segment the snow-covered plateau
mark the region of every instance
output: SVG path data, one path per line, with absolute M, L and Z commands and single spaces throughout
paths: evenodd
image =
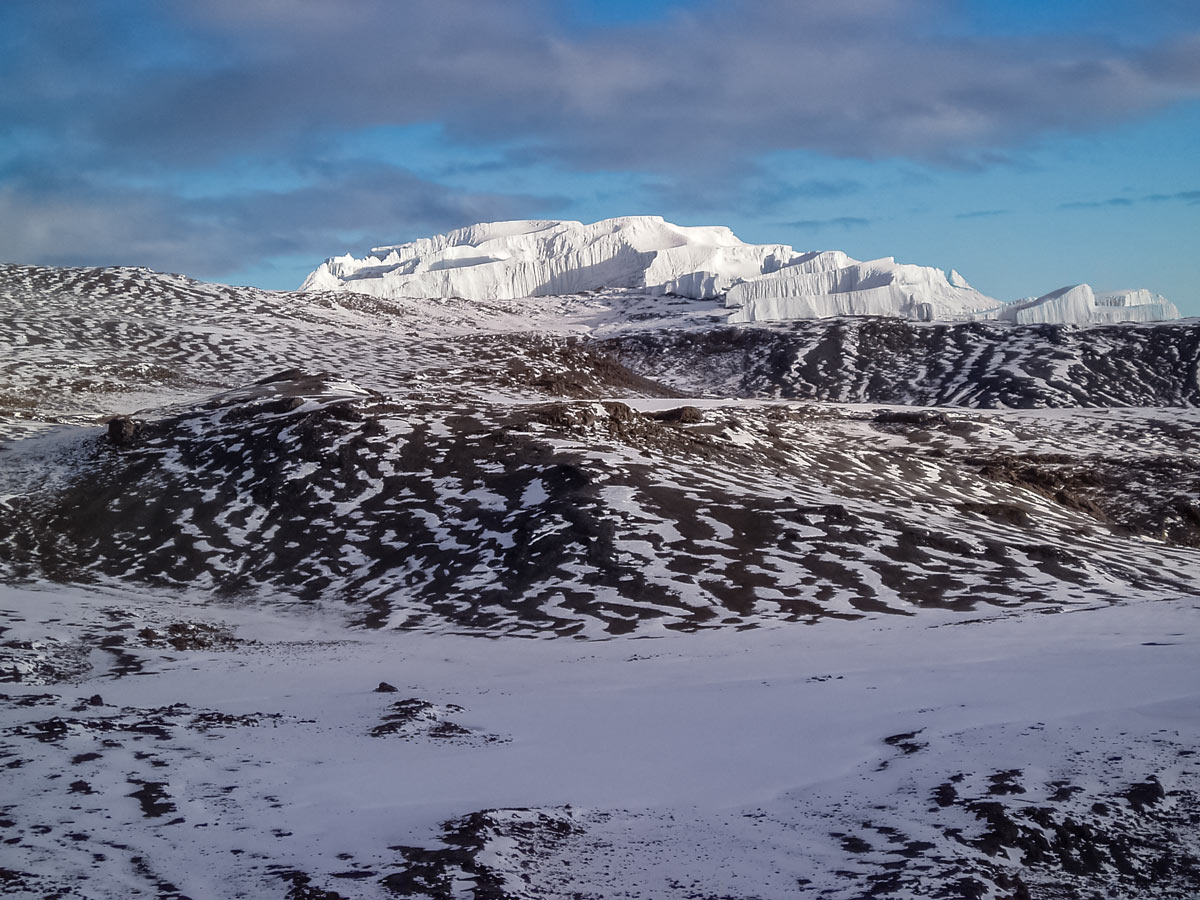
M 643 258 L 622 285 L 544 296 L 391 296 L 345 287 L 284 293 L 208 284 L 145 270 L 0 266 L 0 795 L 0 892 L 5 898 L 339 900 L 926 900 L 1195 900 L 1200 881 L 1200 321 L 1100 321 L 1084 325 L 1013 316 L 949 322 L 897 315 L 746 321 L 726 297 L 772 275 L 902 303 L 873 263 L 854 276 L 823 275 L 817 258 L 787 266 L 789 247 L 746 250 L 724 229 L 690 230 L 644 284 L 671 225 L 640 219 Z M 895 266 L 947 305 L 975 303 L 961 277 Z M 1152 295 L 1100 297 L 1076 288 L 1052 299 L 1061 309 L 1150 307 Z M 744 266 L 738 285 L 721 279 L 717 250 Z M 476 242 L 542 240 L 511 226 Z
M 481 224 L 405 244 L 377 248 L 361 260 L 348 255 L 329 259 L 306 278 L 301 291 L 349 291 L 385 298 L 455 297 L 470 300 L 505 300 L 625 287 L 701 300 L 723 298 L 731 323 L 845 316 L 895 316 L 927 321 L 998 319 L 1023 323 L 1088 323 L 1177 319 L 1180 313 L 1169 300 L 1141 289 L 1096 295 L 1087 284 L 1059 289 L 1039 297 L 1007 304 L 977 292 L 955 271 L 898 263 L 892 257 L 862 262 L 839 251 L 799 252 L 784 244 L 754 245 L 743 243 L 727 227 L 683 227 L 654 216 L 631 216 L 585 224 L 572 221 L 523 220 Z

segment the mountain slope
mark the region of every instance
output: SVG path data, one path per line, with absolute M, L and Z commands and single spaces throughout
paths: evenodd
M 636 370 L 685 392 L 713 392 L 722 396 L 776 397 L 850 403 L 885 403 L 986 408 L 1200 406 L 1200 322 L 1107 325 L 1082 328 L 1066 325 L 1010 325 L 1006 323 L 918 323 L 886 318 L 846 318 L 823 321 L 779 323 L 751 328 L 717 327 L 698 332 L 661 329 L 601 339 L 597 348 Z
M 1196 413 L 954 414 L 897 411 L 849 412 L 802 405 L 709 404 L 703 409 L 660 401 L 604 402 L 519 405 L 441 404 L 391 400 L 338 380 L 292 372 L 163 417 L 113 420 L 107 434 L 78 445 L 86 460 L 66 483 L 24 488 L 0 505 L 0 546 L 7 576 L 206 587 L 223 596 L 280 597 L 345 604 L 352 619 L 375 626 L 621 633 L 657 625 L 680 629 L 924 609 L 1083 603 L 1189 591 L 1200 578 L 1200 466 L 1190 457 L 1200 426 Z
M 125 412 L 109 436 L 11 444 L 0 486 L 0 557 L 9 576 L 207 586 L 222 594 L 337 599 L 362 623 L 613 634 L 654 625 L 675 628 L 988 604 L 1072 602 L 1187 589 L 1196 534 L 1195 469 L 1188 454 L 1199 396 L 1200 327 L 1189 322 L 1079 328 L 988 323 L 926 324 L 879 317 L 731 327 L 704 305 L 630 290 L 488 303 L 373 299 L 351 294 L 282 294 L 212 285 L 137 270 L 44 270 L 10 266 L 1 299 L 13 313 L 11 365 L 0 367 L 9 433 L 36 433 L 48 420 L 84 424 Z M 821 400 L 992 408 L 1176 406 L 1178 411 L 1040 415 L 867 411 L 694 399 L 715 396 L 764 400 Z M 70 460 L 61 479 L 44 480 L 45 454 Z M 1064 451 L 1065 430 L 1081 437 Z
M 337 374 L 372 390 L 434 402 L 562 396 L 615 398 L 680 394 L 994 407 L 1142 405 L 1196 406 L 1200 326 L 1194 321 L 1088 328 L 990 323 L 922 324 L 887 318 L 843 319 L 724 327 L 729 313 L 716 303 L 625 290 L 503 301 L 380 299 L 349 293 L 286 293 L 199 283 L 186 278 L 132 269 L 59 269 L 0 265 L 0 317 L 9 325 L 0 336 L 0 437 L 42 427 L 39 423 L 94 421 L 105 416 L 205 397 L 296 366 L 314 372 L 336 367 Z
M 724 305 L 632 288 L 508 300 L 372 297 L 345 291 L 278 293 L 208 284 L 142 270 L 0 267 L 0 482 L 0 743 L 4 897 L 172 898 L 253 896 L 278 900 L 580 900 L 821 897 L 830 900 L 1047 900 L 1070 897 L 1191 900 L 1200 882 L 1196 602 L 1200 580 L 1197 321 L 1082 327 L 995 322 L 925 323 L 878 317 L 737 325 Z

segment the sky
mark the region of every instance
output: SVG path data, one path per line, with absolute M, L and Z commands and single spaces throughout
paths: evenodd
M 957 269 L 984 293 L 1009 301 L 1085 281 L 1102 290 L 1145 287 L 1174 299 L 1185 315 L 1200 315 L 1200 4 L 1194 0 L 814 0 L 337 0 L 4 0 L 0 5 L 0 261 L 58 265 L 138 265 L 223 282 L 292 290 L 326 257 L 393 244 L 478 222 L 518 218 L 596 219 L 652 213 L 682 225 L 728 224 L 742 239 Z

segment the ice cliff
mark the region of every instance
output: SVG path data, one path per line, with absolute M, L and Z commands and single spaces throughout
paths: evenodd
M 789 245 L 745 245 L 726 227 L 681 227 L 653 215 L 610 219 L 588 225 L 579 222 L 529 220 L 482 224 L 405 244 L 375 248 L 371 255 L 359 260 L 348 255 L 329 259 L 309 276 L 301 290 L 348 290 L 386 298 L 459 297 L 484 301 L 573 293 L 607 287 L 630 287 L 697 298 L 714 298 L 724 293 L 736 281 L 776 271 L 797 256 Z
M 588 225 L 573 221 L 527 220 L 480 224 L 404 244 L 378 247 L 361 260 L 348 255 L 328 259 L 305 280 L 302 291 L 350 291 L 389 299 L 454 297 L 490 301 L 575 293 L 606 288 L 628 288 L 700 299 L 723 299 L 733 323 L 855 315 L 891 316 L 925 321 L 995 319 L 1024 323 L 1064 322 L 1082 324 L 1179 318 L 1178 310 L 1166 299 L 1143 289 L 1096 295 L 1087 284 L 1064 288 L 1037 298 L 1008 304 L 980 293 L 955 271 L 898 263 L 891 257 L 861 262 L 839 251 L 799 252 L 784 244 L 748 245 L 723 226 L 691 227 L 673 225 L 654 215 L 608 219 Z
M 948 277 L 941 269 L 896 263 L 892 257 L 860 263 L 839 252 L 805 254 L 779 271 L 746 280 L 731 287 L 726 296 L 726 305 L 738 308 L 730 320 L 741 322 L 854 315 L 897 316 L 922 320 L 961 320 L 1000 309 L 1004 304 L 976 291 L 955 271 Z
M 1034 299 L 1017 301 L 1001 308 L 993 318 L 1024 324 L 1074 322 L 1081 323 L 1089 322 L 1106 323 L 1129 321 L 1142 322 L 1181 318 L 1175 305 L 1165 298 L 1144 289 L 1102 293 L 1095 293 L 1089 285 L 1081 284 L 1062 288 Z

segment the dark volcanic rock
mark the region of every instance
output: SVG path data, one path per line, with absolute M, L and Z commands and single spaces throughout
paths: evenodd
M 1166 794 L 1164 789 L 1156 777 L 1152 777 L 1146 781 L 1132 786 L 1123 795 L 1133 809 L 1140 813 L 1160 802 L 1165 798 Z
M 760 617 L 811 621 L 820 616 L 1044 602 L 1081 597 L 1123 599 L 1137 592 L 1190 589 L 1188 562 L 1144 541 L 1117 542 L 1119 535 L 1163 536 L 1184 548 L 1199 540 L 1200 465 L 1189 457 L 1196 425 L 1183 422 L 1142 435 L 1115 421 L 1112 435 L 1137 451 L 1132 457 L 993 453 L 977 434 L 1020 435 L 999 420 L 984 427 L 962 412 L 898 411 L 855 413 L 804 406 L 685 407 L 648 415 L 614 400 L 506 406 L 395 401 L 330 378 L 289 372 L 147 423 L 137 441 L 116 450 L 101 440 L 73 478 L 35 485 L 0 502 L 0 574 L 69 582 L 116 578 L 163 586 L 210 585 L 220 596 L 261 595 L 348 603 L 366 626 L 421 627 L 445 624 L 488 631 L 629 632 L 650 619 L 676 629 L 754 625 Z M 179 622 L 139 631 L 143 646 L 225 651 L 238 645 L 232 633 L 213 625 Z
M 857 317 L 687 331 L 639 333 L 598 342 L 601 348 L 635 371 L 692 392 L 850 402 L 1000 408 L 1200 405 L 1200 322 L 1192 320 L 1134 325 L 1013 325 L 999 322 L 923 323 L 893 318 Z
M 703 413 L 694 406 L 681 406 L 649 414 L 651 418 L 661 422 L 676 424 L 695 424 L 703 421 Z
M 533 862 L 581 831 L 567 810 L 540 810 L 506 809 L 474 812 L 460 819 L 444 823 L 441 838 L 444 846 L 436 848 L 409 846 L 392 847 L 404 858 L 403 867 L 381 879 L 381 884 L 398 897 L 420 896 L 450 900 L 454 895 L 452 885 L 467 879 L 472 883 L 473 896 L 481 900 L 521 900 L 523 894 L 510 891 L 504 871 L 496 869 L 497 862 L 510 866 L 524 858 Z M 503 844 L 499 859 L 487 859 L 486 850 L 495 858 L 497 842 Z
M 114 445 L 123 447 L 135 443 L 144 431 L 144 423 L 127 416 L 116 416 L 108 422 L 107 432 L 109 441 Z

